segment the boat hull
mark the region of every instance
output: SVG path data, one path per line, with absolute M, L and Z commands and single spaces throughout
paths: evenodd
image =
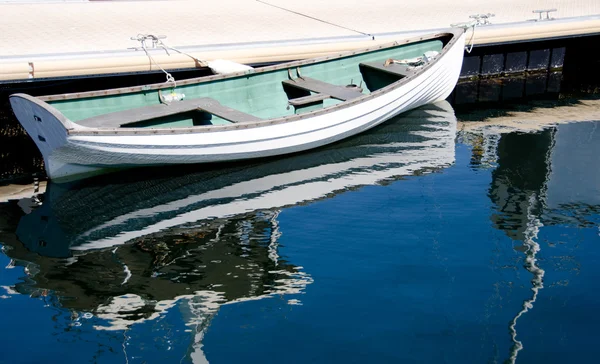
M 110 170 L 141 166 L 220 162 L 275 156 L 308 150 L 338 141 L 370 129 L 403 112 L 433 102 L 446 99 L 456 85 L 462 64 L 464 48 L 464 33 L 443 55 L 439 60 L 401 86 L 328 113 L 322 113 L 292 121 L 244 128 L 217 128 L 209 132 L 198 130 L 185 133 L 165 132 L 125 133 L 95 133 L 69 121 L 49 105 L 26 95 L 11 95 L 11 104 L 16 115 L 40 149 L 45 160 L 48 177 L 58 182 L 80 178 Z

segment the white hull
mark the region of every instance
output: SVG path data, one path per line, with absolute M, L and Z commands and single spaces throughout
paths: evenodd
M 443 100 L 449 96 L 457 82 L 462 64 L 464 48 L 464 33 L 437 62 L 402 86 L 350 106 L 299 120 L 243 129 L 230 129 L 176 134 L 164 132 L 138 134 L 128 133 L 101 133 L 94 135 L 89 129 L 72 123 L 49 105 L 26 95 L 11 95 L 12 108 L 17 117 L 38 146 L 44 158 L 48 177 L 55 180 L 76 178 L 106 169 L 157 165 L 217 162 L 274 156 L 307 150 L 341 140 L 369 129 L 402 112 L 436 101 Z M 34 115 L 43 120 L 39 122 Z

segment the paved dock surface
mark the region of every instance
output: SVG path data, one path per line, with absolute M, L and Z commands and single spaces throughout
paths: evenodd
M 187 47 L 243 43 L 276 42 L 324 38 L 355 37 L 369 39 L 368 35 L 444 28 L 453 23 L 470 21 L 469 15 L 481 13 L 494 13 L 494 17 L 490 19 L 493 24 L 527 21 L 538 17 L 532 10 L 556 8 L 550 15 L 556 19 L 600 14 L 600 0 L 556 0 L 552 1 L 532 0 L 466 0 L 458 2 L 439 0 L 406 1 L 394 0 L 307 0 L 290 2 L 285 0 L 222 0 L 210 2 L 187 0 L 155 1 L 74 1 L 60 2 L 0 0 L 0 32 L 3 40 L 0 44 L 0 65 L 37 59 L 48 60 L 59 57 L 103 55 L 112 52 L 123 52 L 140 44 L 130 38 L 140 33 L 146 33 L 166 35 L 165 44 L 174 47 Z
M 553 1 L 531 0 L 465 0 L 457 3 L 444 0 L 401 1 L 397 0 L 307 0 L 291 2 L 284 0 L 222 0 L 209 2 L 189 0 L 165 1 L 110 1 L 41 3 L 37 2 L 0 3 L 0 34 L 4 35 L 0 47 L 1 57 L 14 56 L 82 52 L 92 52 L 127 49 L 137 44 L 129 38 L 140 33 L 167 34 L 166 43 L 172 46 L 181 46 L 268 41 L 344 36 L 413 30 L 443 28 L 453 23 L 469 21 L 469 14 L 493 13 L 492 24 L 522 21 L 538 17 L 531 10 L 557 8 L 552 17 L 560 18 L 600 14 L 600 0 L 557 0 Z

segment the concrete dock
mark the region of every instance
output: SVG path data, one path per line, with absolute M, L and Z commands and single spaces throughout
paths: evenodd
M 450 3 L 443 0 L 404 1 L 392 0 L 305 0 L 299 3 L 280 0 L 221 0 L 217 2 L 203 2 L 188 0 L 154 1 L 65 1 L 61 2 L 0 0 L 0 30 L 3 40 L 0 44 L 0 83 L 45 78 L 148 71 L 157 69 L 143 51 L 131 49 L 141 44 L 130 38 L 140 34 L 165 35 L 164 43 L 202 60 L 227 59 L 249 64 L 265 63 L 312 57 L 345 50 L 354 49 L 448 27 L 452 24 L 470 21 L 469 15 L 491 13 L 490 24 L 476 28 L 473 43 L 480 44 L 518 41 L 600 33 L 600 0 L 490 0 L 486 2 L 472 0 Z M 172 52 L 169 57 L 161 48 L 150 51 L 159 64 L 167 69 L 187 69 L 196 67 L 196 62 L 189 56 Z M 547 15 L 532 12 L 541 9 L 557 9 Z

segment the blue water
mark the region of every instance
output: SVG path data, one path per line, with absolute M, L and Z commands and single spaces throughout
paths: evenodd
M 50 185 L 39 206 L 26 215 L 13 200 L 0 204 L 0 241 L 4 245 L 0 267 L 0 362 L 97 362 L 101 363 L 232 362 L 514 362 L 529 363 L 596 362 L 600 349 L 596 343 L 600 294 L 596 288 L 600 267 L 600 161 L 596 158 L 600 139 L 596 122 L 564 124 L 538 131 L 495 134 L 457 132 L 454 112 L 447 109 L 413 112 L 359 138 L 307 154 L 258 163 L 250 167 L 236 165 L 210 171 L 188 170 L 160 175 L 118 175 L 72 186 Z

